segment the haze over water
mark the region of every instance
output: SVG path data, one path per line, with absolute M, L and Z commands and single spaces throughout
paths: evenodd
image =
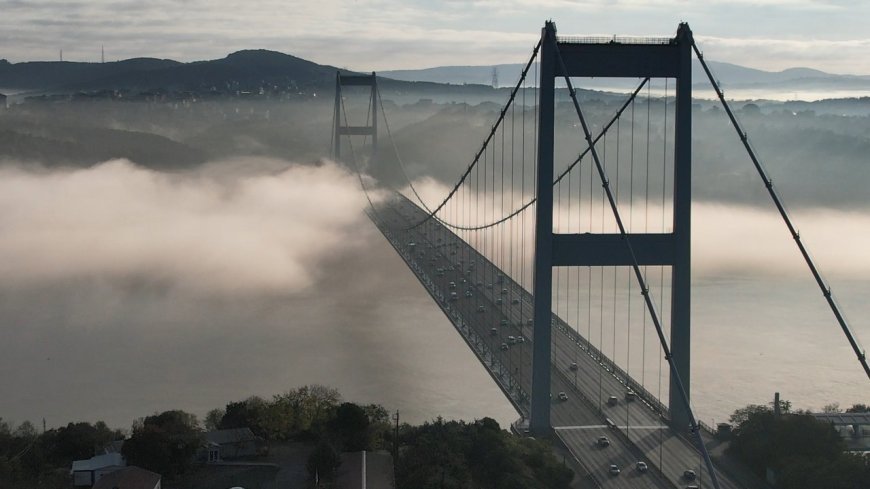
M 310 382 L 336 386 L 348 400 L 381 403 L 390 410 L 400 409 L 403 421 L 420 422 L 439 416 L 468 419 L 490 416 L 505 424 L 518 417 L 474 356 L 407 267 L 362 213 L 364 200 L 350 175 L 342 177 L 329 167 L 244 179 L 240 186 L 220 184 L 201 176 L 176 182 L 119 163 L 68 174 L 29 177 L 7 172 L 5 181 L 18 179 L 19 194 L 8 193 L 1 222 L 6 233 L 0 315 L 7 326 L 0 347 L 0 405 L 4 418 L 16 422 L 46 418 L 49 427 L 77 420 L 104 420 L 114 427 L 129 427 L 135 418 L 175 407 L 199 414 L 253 394 L 267 396 Z M 765 256 L 785 250 L 787 274 L 768 260 L 772 270 L 750 270 L 752 262 L 717 268 L 725 251 L 708 247 L 715 236 L 696 241 L 695 259 L 693 384 L 695 409 L 704 422 L 723 421 L 735 409 L 749 403 L 768 403 L 776 390 L 798 408 L 819 408 L 834 401 L 844 407 L 867 400 L 867 382 L 846 341 L 782 228 L 772 226 L 756 243 L 742 243 Z M 831 281 L 860 338 L 870 338 L 869 280 L 859 278 L 867 263 L 854 263 L 854 274 L 847 273 L 854 250 L 831 248 L 827 237 L 814 248 L 824 269 L 836 271 Z M 66 196 L 120 183 L 123 190 L 100 218 L 82 218 L 81 208 L 64 209 L 29 195 L 26 182 Z M 347 192 L 350 199 L 329 211 L 320 203 L 323 225 L 286 213 L 285 188 L 294 181 L 329 192 Z M 646 384 L 657 393 L 658 356 L 652 331 L 647 330 Z M 810 237 L 821 221 L 868 218 L 867 214 L 829 212 L 824 219 L 801 220 Z M 304 246 L 290 246 L 304 235 L 281 236 L 291 219 L 305 230 Z M 210 226 L 190 228 L 189 214 L 222 228 L 221 234 L 209 234 Z M 855 250 L 866 249 L 868 237 L 853 232 Z M 611 352 L 609 322 L 604 322 L 604 353 Z M 90 209 L 106 209 L 105 196 L 94 195 Z M 635 354 L 642 331 L 636 322 L 631 332 Z M 623 364 L 625 343 L 619 341 L 614 356 Z M 91 248 L 90 233 L 105 240 L 99 249 Z M 84 234 L 59 238 L 69 228 Z M 740 220 L 749 219 L 738 209 L 729 211 Z M 736 233 L 732 249 L 747 238 Z M 638 377 L 636 355 L 629 370 Z M 771 237 L 780 241 L 775 247 L 764 243 Z M 695 218 L 712 215 L 703 207 Z M 296 209 L 309 214 L 318 206 Z

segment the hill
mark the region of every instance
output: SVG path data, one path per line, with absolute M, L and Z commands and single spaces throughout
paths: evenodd
M 839 75 L 808 68 L 791 68 L 777 72 L 760 70 L 730 63 L 708 61 L 709 66 L 719 80 L 731 88 L 740 88 L 774 86 L 797 87 L 811 85 L 815 86 L 824 85 L 833 88 L 870 88 L 870 76 L 860 75 Z M 491 84 L 493 68 L 497 70 L 500 86 L 511 85 L 518 79 L 523 64 L 502 64 L 482 66 L 444 66 L 413 70 L 394 70 L 378 72 L 380 75 L 398 80 L 415 81 L 424 81 L 457 84 Z M 693 64 L 693 78 L 696 84 L 706 84 L 706 76 L 696 60 Z M 634 79 L 624 83 L 615 80 L 607 82 L 617 89 L 636 85 Z
M 291 55 L 265 50 L 245 50 L 230 54 L 222 59 L 185 63 L 169 60 L 142 58 L 106 63 L 58 62 L 33 62 L 11 63 L 0 59 L 0 87 L 18 89 L 53 91 L 96 90 L 110 89 L 145 90 L 153 89 L 172 90 L 190 90 L 206 88 L 220 90 L 244 90 L 270 84 L 305 87 L 333 83 L 337 68 L 318 64 Z

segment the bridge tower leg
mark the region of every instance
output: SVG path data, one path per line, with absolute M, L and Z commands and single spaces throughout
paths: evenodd
M 370 164 L 375 161 L 378 153 L 378 108 L 380 104 L 376 73 L 372 71 L 371 75 L 343 75 L 337 71 L 336 77 L 333 137 L 332 158 L 337 161 L 341 159 L 341 135 L 354 135 L 371 136 Z M 370 86 L 370 109 L 366 125 L 358 126 L 348 125 L 347 121 L 343 120 L 345 116 L 343 108 L 343 86 Z
M 691 264 L 691 202 L 692 148 L 691 144 L 692 76 L 691 64 L 693 39 L 688 24 L 682 23 L 678 29 L 676 39 L 679 52 L 679 73 L 677 77 L 675 112 L 673 216 L 673 239 L 674 261 L 672 268 L 671 314 L 671 351 L 675 366 L 687 395 L 691 399 Z M 679 430 L 685 430 L 690 425 L 690 418 L 675 383 L 676 379 L 671 375 L 668 403 L 672 425 Z
M 533 296 L 533 350 L 531 395 L 529 429 L 532 435 L 541 436 L 549 434 L 551 429 L 550 415 L 551 373 L 552 268 L 553 216 L 554 140 L 554 127 L 555 43 L 556 31 L 554 23 L 548 21 L 542 31 L 542 41 L 540 59 L 538 142 L 537 167 L 537 191 Z
M 671 323 L 670 346 L 677 373 L 690 400 L 691 306 L 691 72 L 692 34 L 687 24 L 681 24 L 674 39 L 625 41 L 614 38 L 606 42 L 558 40 L 554 23 L 548 21 L 543 30 L 540 57 L 537 194 L 534 270 L 534 335 L 530 431 L 539 436 L 550 431 L 550 401 L 552 286 L 552 266 L 672 266 Z M 675 119 L 674 158 L 673 232 L 661 234 L 628 233 L 634 251 L 633 257 L 620 234 L 553 234 L 554 80 L 563 76 L 576 77 L 672 78 L 677 80 Z M 671 375 L 669 400 L 670 422 L 676 429 L 685 430 L 689 425 L 689 417 L 680 395 L 675 375 Z

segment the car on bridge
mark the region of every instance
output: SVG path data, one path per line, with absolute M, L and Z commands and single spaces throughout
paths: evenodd
M 619 475 L 620 473 L 620 468 L 615 464 L 610 464 L 609 469 L 609 473 L 614 476 Z
M 631 402 L 635 400 L 637 396 L 637 395 L 632 389 L 628 389 L 625 395 L 625 397 L 626 401 Z
M 572 371 L 577 371 L 578 369 L 579 368 L 577 363 L 575 362 L 571 362 L 569 369 Z
M 596 443 L 599 447 L 604 448 L 609 446 L 610 442 L 607 436 L 600 436 L 596 441 Z
M 520 302 L 520 300 L 516 298 L 515 298 L 510 302 L 514 305 L 518 305 Z
M 642 461 L 638 461 L 637 463 L 636 461 L 636 470 L 639 472 L 643 473 L 648 471 L 648 467 L 646 463 Z
M 683 477 L 687 480 L 695 480 L 696 478 L 696 474 L 694 470 L 688 469 L 683 472 Z
M 607 404 L 610 406 L 616 406 L 618 403 L 618 398 L 615 396 L 610 396 L 607 401 Z
M 568 396 L 567 395 L 564 391 L 560 391 L 558 395 L 558 399 L 563 402 L 568 400 Z

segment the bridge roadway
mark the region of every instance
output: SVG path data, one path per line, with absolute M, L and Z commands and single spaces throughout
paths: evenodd
M 660 413 L 666 414 L 665 407 L 562 320 L 554 314 L 551 420 L 555 433 L 590 474 L 594 484 L 604 488 L 666 488 L 691 486 L 711 487 L 699 453 L 685 437 L 666 426 Z M 434 219 L 414 229 L 407 229 L 427 214 L 405 197 L 398 197 L 387 206 L 381 206 L 369 215 L 442 309 L 523 418 L 528 417 L 528 394 L 531 390 L 532 295 L 469 245 Z M 721 488 L 732 489 L 741 487 L 718 471 Z M 635 468 L 638 461 L 644 461 L 651 470 L 642 473 Z M 684 477 L 685 470 L 693 470 L 698 476 L 695 481 Z M 596 441 L 604 435 L 609 439 L 609 446 L 600 446 Z M 618 476 L 610 473 L 611 463 L 620 468 Z M 490 250 L 493 243 L 474 243 Z M 636 395 L 632 401 L 626 394 L 630 388 Z M 567 400 L 560 400 L 558 393 L 566 393 Z M 615 405 L 607 399 L 616 397 Z

